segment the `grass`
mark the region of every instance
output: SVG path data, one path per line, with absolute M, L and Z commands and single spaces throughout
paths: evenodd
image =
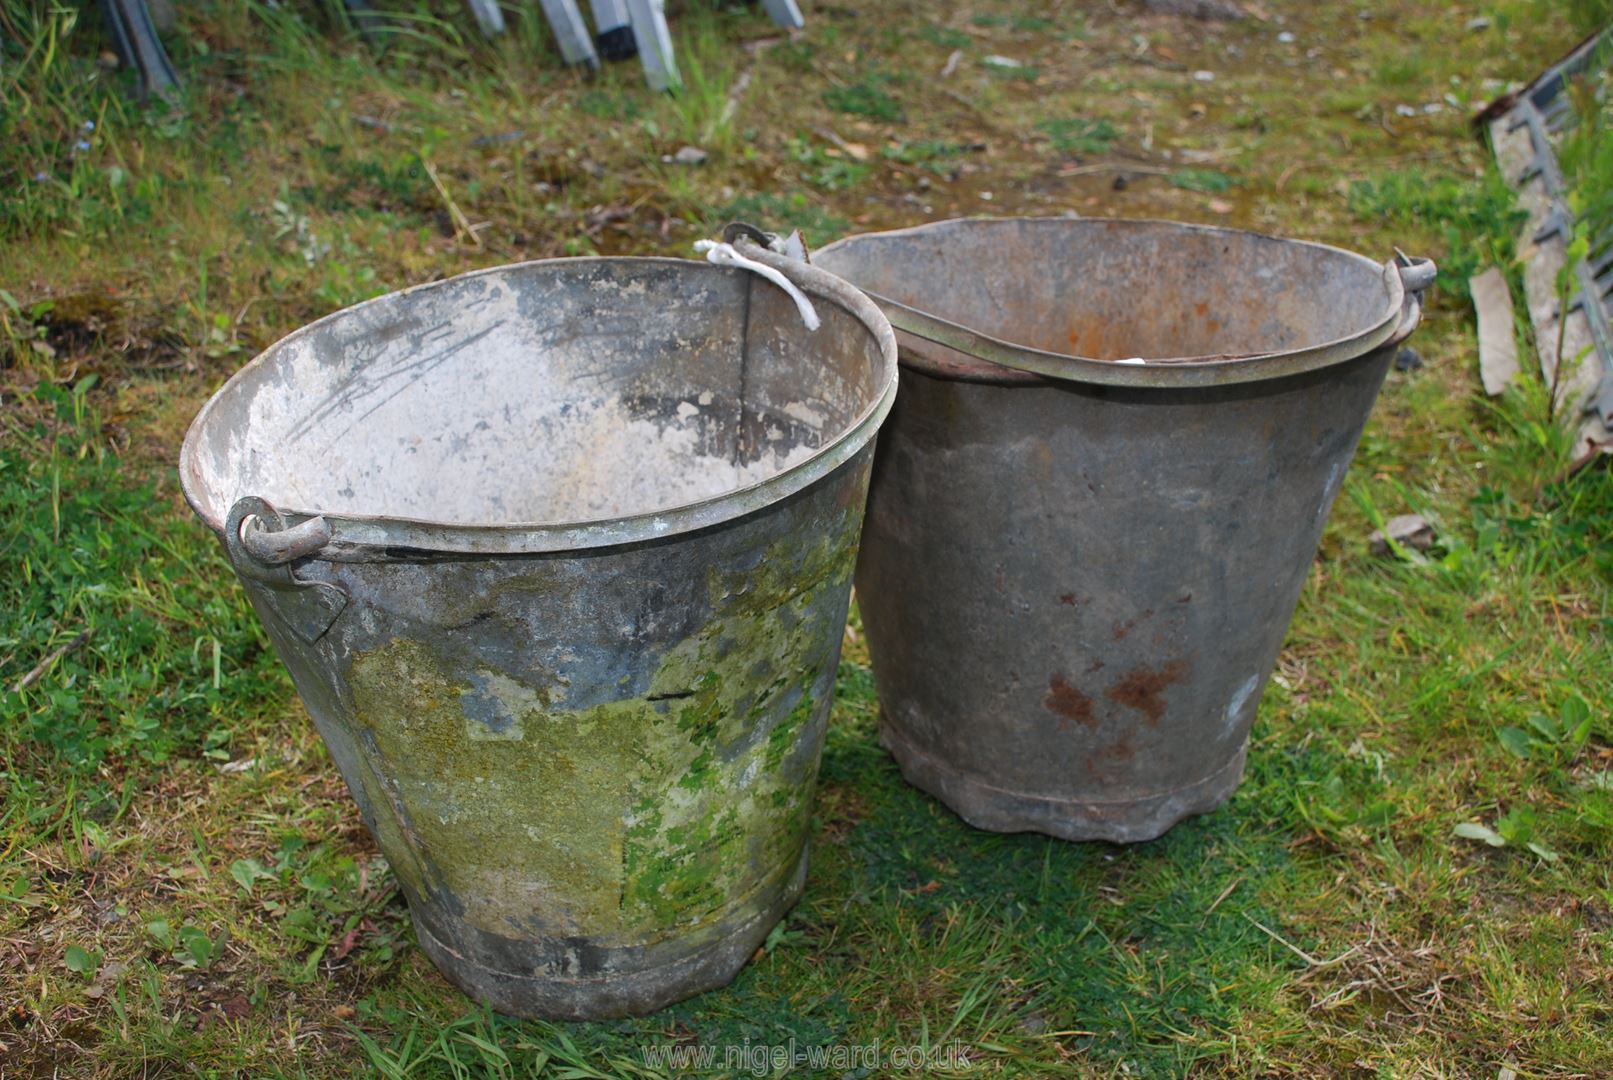
M 1037 126 L 1048 138 L 1055 150 L 1062 153 L 1101 154 L 1110 150 L 1120 135 L 1117 128 L 1107 120 L 1090 120 L 1078 118 L 1058 118 L 1044 121 Z
M 335 5 L 194 3 L 168 42 L 187 85 L 177 105 L 129 100 L 127 75 L 97 68 L 98 26 L 74 6 L 0 2 L 0 509 L 0 1076 L 658 1076 L 700 1070 L 643 1054 L 701 1047 L 919 1047 L 959 1075 L 1074 1076 L 1609 1076 L 1613 1066 L 1613 756 L 1612 478 L 1605 469 L 1562 479 L 1566 448 L 1535 383 L 1493 403 L 1478 393 L 1465 274 L 1492 261 L 1514 274 L 1516 211 L 1458 110 L 1421 105 L 1489 97 L 1484 79 L 1525 79 L 1572 43 L 1580 28 L 1530 0 L 1431 8 L 1401 0 L 1337 6 L 1266 0 L 1274 24 L 1179 23 L 1104 4 L 940 4 L 923 9 L 814 6 L 802 40 L 740 51 L 731 43 L 774 34 L 757 13 L 703 4 L 676 20 L 685 92 L 651 97 L 628 65 L 589 79 L 560 68 L 528 5 L 511 5 L 511 42 L 481 42 L 455 4 L 396 3 L 412 16 L 378 53 L 354 36 Z M 731 216 L 805 229 L 808 240 L 984 211 L 1209 219 L 1327 241 L 1386 258 L 1394 244 L 1442 263 L 1417 346 L 1427 367 L 1391 376 L 1351 469 L 1253 734 L 1248 778 L 1226 807 L 1126 849 L 976 832 L 903 783 L 878 745 L 872 676 L 853 621 L 823 765 L 807 895 L 732 986 L 643 1019 L 587 1025 L 508 1021 L 470 1005 L 421 956 L 396 888 L 226 564 L 179 499 L 173 465 L 184 426 L 211 391 L 255 349 L 331 310 L 378 292 L 512 259 L 595 252 L 680 254 Z M 1381 520 L 1406 511 L 1436 523 L 1435 548 L 1374 559 L 1363 538 Z M 1586 200 L 1605 188 L 1598 141 L 1569 160 Z M 1149 163 L 1122 190 L 1069 159 Z M 996 78 L 978 59 L 1005 54 L 1036 70 L 1036 81 Z M 711 153 L 699 168 L 661 164 L 685 142 Z M 1450 40 L 1478 13 L 1510 28 Z M 943 83 L 936 76 L 953 48 L 972 55 Z
M 904 111 L 899 101 L 887 91 L 887 87 L 892 81 L 888 73 L 874 71 L 865 74 L 855 82 L 833 86 L 824 92 L 823 101 L 837 112 L 878 121 L 897 122 L 904 118 Z

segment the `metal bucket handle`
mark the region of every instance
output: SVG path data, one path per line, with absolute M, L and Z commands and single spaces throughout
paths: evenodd
M 1050 352 L 1012 343 L 867 290 L 896 329 L 917 338 L 1008 369 L 1056 379 L 1114 385 L 1161 386 L 1233 384 L 1295 374 L 1356 357 L 1377 348 L 1398 345 L 1421 323 L 1422 292 L 1434 282 L 1437 267 L 1429 258 L 1407 256 L 1396 247 L 1396 256 L 1384 264 L 1385 285 L 1392 300 L 1398 300 L 1398 311 L 1355 336 L 1288 353 L 1256 353 L 1205 360 L 1195 358 L 1163 359 L 1128 364 Z
M 315 516 L 288 528 L 280 512 L 263 498 L 245 495 L 234 503 L 225 522 L 224 541 L 229 559 L 238 573 L 268 588 L 268 598 L 275 611 L 300 639 L 311 645 L 325 635 L 346 606 L 349 598 L 346 590 L 335 584 L 296 578 L 292 564 L 315 554 L 332 540 L 332 529 L 322 516 Z
M 1396 247 L 1395 258 L 1386 265 L 1386 273 L 1394 273 L 1399 278 L 1403 294 L 1401 318 L 1399 325 L 1385 344 L 1389 346 L 1400 345 L 1417 327 L 1421 321 L 1424 291 L 1434 283 L 1437 275 L 1437 266 L 1429 258 L 1408 256 Z

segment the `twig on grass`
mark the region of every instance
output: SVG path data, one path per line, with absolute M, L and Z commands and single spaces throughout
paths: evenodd
M 425 172 L 445 204 L 458 238 L 468 238 L 474 246 L 480 248 L 482 244 L 476 230 L 441 181 L 434 165 L 422 155 L 420 160 Z
M 1300 958 L 1312 969 L 1321 969 L 1335 966 L 1360 951 L 1361 945 L 1355 945 L 1338 956 L 1328 960 L 1319 960 L 1302 950 L 1245 913 L 1244 917 L 1247 921 Z
M 81 647 L 91 635 L 92 629 L 86 628 L 69 641 L 51 652 L 13 686 L 13 693 L 20 693 L 36 683 L 58 660 Z
M 1232 880 L 1207 909 L 1205 913 L 1206 918 L 1215 911 L 1220 904 L 1227 899 L 1236 888 L 1244 880 L 1244 875 L 1240 874 Z

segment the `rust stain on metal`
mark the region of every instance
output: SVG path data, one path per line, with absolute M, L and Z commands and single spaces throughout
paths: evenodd
M 1068 683 L 1063 674 L 1055 673 L 1050 678 L 1048 692 L 1043 702 L 1047 709 L 1063 718 L 1058 727 L 1068 731 L 1070 720 L 1089 728 L 1097 727 L 1098 721 L 1094 714 L 1092 699 Z
M 1157 725 L 1164 713 L 1165 703 L 1162 697 L 1164 690 L 1185 675 L 1186 665 L 1178 659 L 1157 670 L 1141 667 L 1130 672 L 1105 692 L 1105 696 L 1111 700 L 1144 713 L 1150 725 Z
M 1116 641 L 1123 640 L 1136 626 L 1139 622 L 1150 617 L 1154 614 L 1153 609 L 1146 609 L 1140 614 L 1130 619 L 1115 625 L 1113 632 L 1113 636 Z
M 1097 777 L 1109 775 L 1113 766 L 1132 760 L 1135 756 L 1136 749 L 1132 742 L 1131 733 L 1127 732 L 1111 744 L 1088 755 L 1083 764 L 1088 774 Z

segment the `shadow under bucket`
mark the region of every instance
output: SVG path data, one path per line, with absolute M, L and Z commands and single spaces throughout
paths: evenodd
M 217 534 L 407 899 L 423 950 L 464 991 L 506 1013 L 589 1019 L 645 1012 L 729 981 L 802 891 L 812 793 L 831 699 L 876 431 L 895 394 L 895 347 L 887 322 L 867 299 L 824 272 L 748 249 L 791 279 L 814 301 L 823 326 L 809 334 L 789 295 L 748 271 L 670 259 L 564 259 L 489 270 L 387 296 L 323 319 L 276 344 L 227 382 L 194 421 L 179 464 L 187 500 Z
M 1226 799 L 1242 777 L 1248 734 L 1335 496 L 1396 348 L 1416 326 L 1432 264 L 1402 258 L 1387 266 L 1339 249 L 1231 230 L 1160 222 L 1056 219 L 973 220 L 846 238 L 816 253 L 814 262 L 872 294 L 898 331 L 901 393 L 881 436 L 855 584 L 881 702 L 881 738 L 910 782 L 934 794 L 973 825 L 997 831 L 1033 830 L 1069 839 L 1146 840 Z

